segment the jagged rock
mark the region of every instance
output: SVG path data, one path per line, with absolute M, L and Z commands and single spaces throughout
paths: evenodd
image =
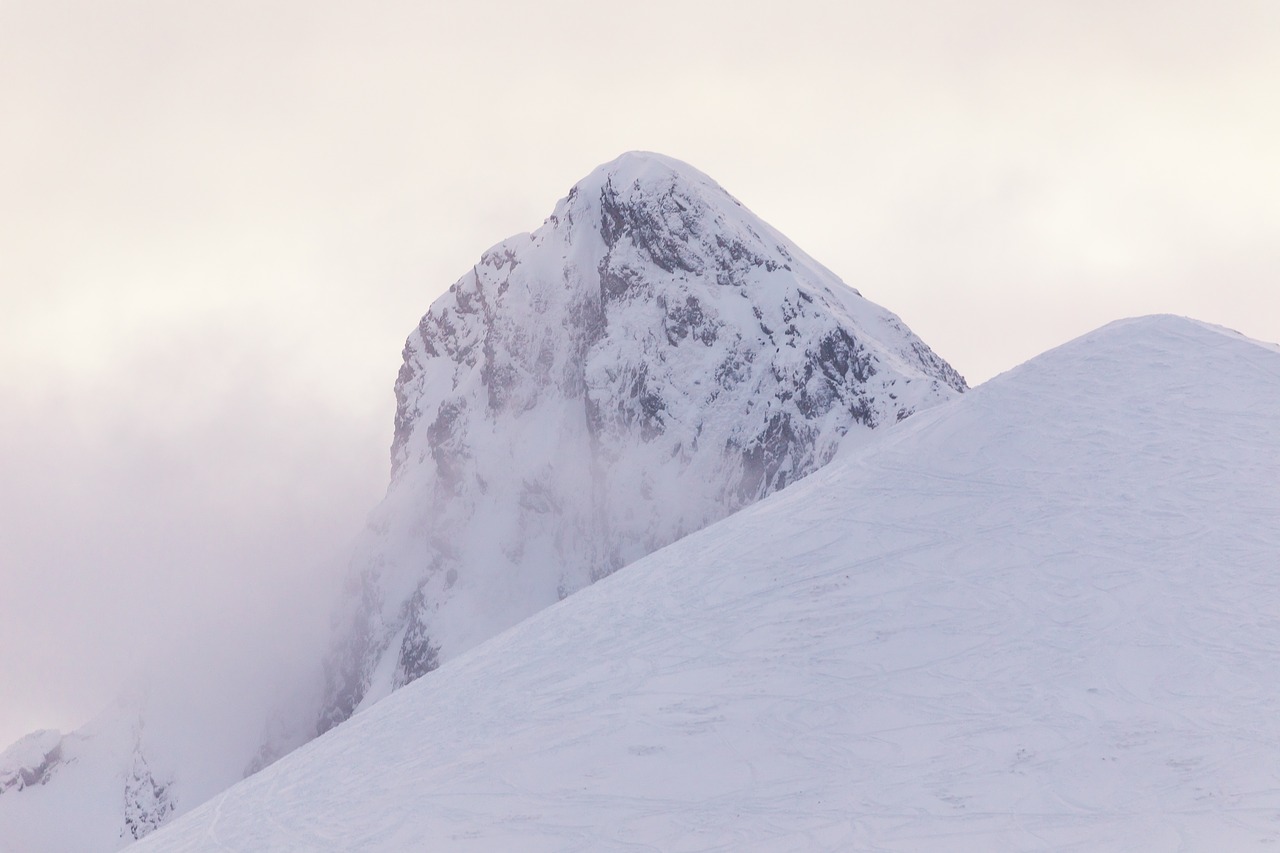
M 173 813 L 176 807 L 172 794 L 172 780 L 162 783 L 156 779 L 146 759 L 139 736 L 133 755 L 132 766 L 124 781 L 123 827 L 120 834 L 121 839 L 134 840 L 142 838 L 162 825 Z
M 890 313 L 864 299 L 692 167 L 659 155 L 631 153 L 598 169 L 572 189 L 541 228 L 494 246 L 432 306 L 406 344 L 398 381 L 392 483 L 353 564 L 346 611 L 328 664 L 328 697 L 317 727 L 323 731 L 437 664 L 647 553 L 788 485 L 826 463 L 841 444 L 965 390 L 963 379 Z
M 22 738 L 0 754 L 0 796 L 9 791 L 20 791 L 28 787 L 47 784 L 63 762 L 63 739 L 61 733 L 55 730 L 40 730 Z

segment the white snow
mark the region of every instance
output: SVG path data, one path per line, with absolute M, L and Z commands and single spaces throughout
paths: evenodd
M 1240 850 L 1280 842 L 1280 352 L 1220 329 L 1176 317 L 1119 322 L 1037 358 L 957 400 L 905 421 L 798 484 L 624 569 L 445 665 L 132 848 L 137 851 L 680 850 Z

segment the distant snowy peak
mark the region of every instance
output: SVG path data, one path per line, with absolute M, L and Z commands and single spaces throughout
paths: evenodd
M 618 568 L 793 482 L 829 461 L 842 443 L 963 392 L 964 380 L 893 314 L 867 301 L 697 170 L 659 154 L 629 153 L 601 167 L 571 189 L 540 229 L 495 245 L 431 307 L 407 342 L 398 382 L 392 486 L 356 559 L 349 618 L 330 663 L 330 699 L 321 715 L 321 730 L 471 646 Z
M 430 452 L 443 463 L 440 438 L 447 437 L 461 398 L 481 388 L 486 415 L 527 410 L 550 391 L 584 399 L 596 434 L 610 422 L 649 441 L 686 421 L 701 423 L 706 406 L 727 390 L 763 391 L 769 385 L 786 385 L 801 418 L 812 419 L 836 407 L 848 408 L 857 423 L 872 427 L 910 415 L 917 406 L 966 388 L 963 378 L 891 314 L 866 300 L 759 219 L 698 170 L 661 155 L 632 152 L 594 171 L 564 198 L 540 230 L 506 240 L 484 254 L 479 264 L 434 304 L 408 342 L 397 388 L 398 405 L 393 460 L 397 473 L 409 457 L 415 429 L 419 462 Z M 437 405 L 446 382 L 456 397 L 452 404 Z M 778 413 L 778 425 L 792 413 Z
M 62 748 L 63 736 L 57 730 L 40 730 L 25 736 L 0 753 L 0 795 L 10 791 L 20 791 L 29 787 L 46 784 L 63 762 Z
M 173 776 L 154 769 L 148 755 L 155 744 L 145 744 L 143 714 L 120 704 L 69 735 L 47 729 L 27 735 L 0 753 L 0 851 L 8 841 L 15 851 L 107 850 L 119 848 L 153 831 L 173 815 L 177 807 Z

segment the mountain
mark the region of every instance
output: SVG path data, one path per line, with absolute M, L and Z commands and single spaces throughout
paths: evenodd
M 1186 319 L 1155 317 L 1119 322 L 1051 351 L 951 402 L 890 428 L 803 481 L 640 561 L 459 657 L 135 846 L 136 853 L 225 851 L 582 850 L 1078 850 L 1255 849 L 1280 841 L 1280 689 L 1273 672 L 1280 646 L 1280 349 Z
M 182 689 L 129 692 L 87 724 L 69 734 L 48 730 L 32 733 L 0 753 L 0 850 L 4 853 L 74 853 L 119 849 L 243 777 L 243 766 L 252 755 L 253 738 L 261 734 L 262 721 L 242 712 L 238 732 L 212 703 L 225 699 L 217 685 L 185 697 Z
M 408 340 L 396 389 L 397 405 L 392 483 L 356 559 L 348 614 L 331 656 L 321 731 L 496 633 L 613 571 L 808 475 L 848 444 L 965 390 L 964 380 L 890 313 L 867 301 L 695 169 L 657 154 L 631 153 L 599 168 L 570 190 L 541 228 L 495 246 L 434 305 Z
M 0 754 L 0 836 L 23 852 L 116 850 L 479 643 L 627 564 L 799 480 L 874 432 L 963 393 L 965 381 L 892 314 L 870 303 L 692 167 L 659 155 L 633 152 L 599 168 L 570 190 L 541 228 L 495 246 L 434 304 L 408 340 L 399 377 L 390 487 L 354 553 L 348 594 L 327 653 L 324 684 L 310 707 L 268 720 L 258 709 L 228 707 L 213 715 L 181 691 L 123 702 L 77 733 L 38 732 Z

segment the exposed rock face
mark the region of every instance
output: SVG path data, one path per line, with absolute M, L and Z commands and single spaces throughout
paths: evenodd
M 147 835 L 174 815 L 178 806 L 172 773 L 158 771 L 153 755 L 159 753 L 172 761 L 172 752 L 144 737 L 143 714 L 122 705 L 109 709 L 92 722 L 67 735 L 50 729 L 31 733 L 0 753 L 0 851 L 101 851 L 117 849 Z M 148 710 L 145 701 L 139 700 L 139 707 Z
M 124 781 L 124 825 L 119 836 L 127 841 L 140 839 L 162 825 L 174 811 L 176 805 L 172 797 L 172 781 L 163 783 L 156 779 L 144 755 L 139 741 L 133 755 L 132 766 Z
M 0 795 L 10 791 L 21 791 L 29 787 L 47 784 L 64 761 L 61 733 L 55 730 L 41 730 L 25 736 L 0 754 Z
M 319 722 L 321 732 L 471 646 L 622 566 L 791 483 L 829 461 L 840 445 L 966 390 L 963 379 L 890 313 L 862 298 L 696 170 L 659 155 L 632 153 L 600 168 L 574 187 L 539 230 L 497 244 L 431 308 L 407 342 L 398 382 L 392 484 L 354 563 L 348 611 L 328 666 L 328 697 Z

